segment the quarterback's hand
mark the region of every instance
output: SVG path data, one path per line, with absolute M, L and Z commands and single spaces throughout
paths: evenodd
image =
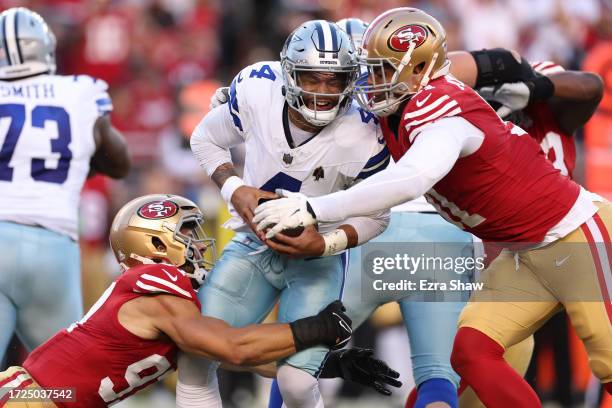
M 265 235 L 267 239 L 273 238 L 279 232 L 286 229 L 292 229 L 316 224 L 316 220 L 308 204 L 307 198 L 304 194 L 291 192 L 286 190 L 278 189 L 275 192 L 283 198 L 268 201 L 258 206 L 254 212 L 253 223 L 257 224 L 257 231 L 264 231 L 269 228 Z
M 523 82 L 515 82 L 513 83 L 506 83 L 496 86 L 489 86 L 478 89 L 478 93 L 486 100 L 499 102 L 502 106 L 497 111 L 498 115 L 503 118 L 515 111 L 521 110 L 528 105 L 530 98 L 531 91 L 527 84 Z
M 226 103 L 229 99 L 229 87 L 219 87 L 211 97 L 209 107 L 211 110 L 222 104 Z
M 296 237 L 292 237 L 284 234 L 282 232 L 276 233 L 273 239 L 266 239 L 265 244 L 269 247 L 277 252 L 294 257 L 317 257 L 322 255 L 325 249 L 325 242 L 323 237 L 317 230 L 315 226 L 311 225 L 304 228 L 304 231 Z
M 290 323 L 290 325 L 294 339 L 296 350 L 300 351 L 318 344 L 323 344 L 332 349 L 338 349 L 344 347 L 350 339 L 352 334 L 352 321 L 345 313 L 346 310 L 341 301 L 337 300 L 329 304 L 329 305 L 315 316 L 303 318 Z
M 401 387 L 402 383 L 396 379 L 401 375 L 391 368 L 383 361 L 373 357 L 373 350 L 360 348 L 350 348 L 330 352 L 320 375 L 321 378 L 334 378 L 339 377 L 349 381 L 355 382 L 365 386 L 371 387 L 381 394 L 386 395 L 391 395 L 391 391 L 385 386 Z
M 232 195 L 231 202 L 234 208 L 247 224 L 255 231 L 255 225 L 252 221 L 253 217 L 253 212 L 257 206 L 260 199 L 274 199 L 279 197 L 276 194 L 249 186 L 243 185 L 236 189 Z

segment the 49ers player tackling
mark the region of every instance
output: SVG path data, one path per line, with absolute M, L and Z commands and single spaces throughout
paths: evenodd
M 565 177 L 547 161 L 536 141 L 520 128 L 499 118 L 488 104 L 474 91 L 448 74 L 444 28 L 434 18 L 417 9 L 399 8 L 383 13 L 372 22 L 364 37 L 363 60 L 369 71 L 368 84 L 357 88 L 358 97 L 363 107 L 383 117 L 387 139 L 395 137 L 402 155 L 396 166 L 383 171 L 360 184 L 342 192 L 309 199 L 300 194 L 282 192 L 285 198 L 268 202 L 257 207 L 254 221 L 261 231 L 275 224 L 265 235 L 268 239 L 283 229 L 312 224 L 318 221 L 330 222 L 391 207 L 424 194 L 444 218 L 488 242 L 501 243 L 506 248 L 482 274 L 485 289 L 475 294 L 462 313 L 452 355 L 452 365 L 487 407 L 540 407 L 540 402 L 532 389 L 503 359 L 504 349 L 526 338 L 561 307 L 565 308 L 589 355 L 591 368 L 607 389 L 612 393 L 612 337 L 610 293 L 612 248 L 609 231 L 612 227 L 612 205 Z M 576 298 L 576 290 L 588 292 L 592 298 Z
M 267 324 L 232 328 L 221 320 L 202 316 L 196 292 L 212 263 L 206 251 L 214 251 L 214 240 L 207 237 L 203 229 L 203 215 L 194 203 L 182 197 L 173 195 L 149 195 L 131 201 L 120 210 L 111 227 L 111 246 L 124 272 L 106 291 L 81 321 L 60 332 L 32 352 L 22 367 L 13 367 L 0 374 L 0 407 L 104 407 L 126 398 L 158 380 L 176 367 L 179 350 L 236 365 L 254 366 L 288 356 L 299 350 L 318 344 L 334 347 L 343 345 L 351 337 L 350 320 L 343 313 L 344 308 L 339 301 L 332 303 L 316 316 L 297 320 L 289 324 Z M 74 389 L 73 399 L 68 402 L 34 401 L 15 401 L 15 389 Z

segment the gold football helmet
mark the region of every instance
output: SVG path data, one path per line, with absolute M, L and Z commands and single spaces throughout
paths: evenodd
M 376 18 L 369 26 L 364 35 L 359 62 L 368 69 L 368 83 L 355 85 L 355 97 L 363 108 L 380 116 L 386 116 L 395 112 L 400 104 L 422 88 L 432 79 L 448 73 L 450 64 L 446 54 L 445 30 L 435 18 L 416 8 L 403 7 L 389 10 Z
M 188 277 L 196 280 L 198 284 L 202 283 L 206 274 L 212 267 L 216 259 L 215 240 L 207 236 L 203 229 L 204 219 L 202 212 L 192 201 L 177 195 L 153 194 L 134 199 L 121 208 L 115 217 L 111 227 L 110 236 L 111 247 L 120 265 L 125 269 L 136 265 L 165 262 L 181 268 Z

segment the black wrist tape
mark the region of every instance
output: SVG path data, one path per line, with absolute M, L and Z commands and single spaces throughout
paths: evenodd
M 324 321 L 317 316 L 312 316 L 293 321 L 290 325 L 294 339 L 296 351 L 300 351 L 320 344 L 328 344 L 330 337 L 329 332 Z M 333 333 L 331 337 L 334 337 Z

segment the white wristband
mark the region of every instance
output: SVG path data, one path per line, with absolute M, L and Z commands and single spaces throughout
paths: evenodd
M 237 176 L 230 176 L 224 183 L 221 189 L 220 193 L 226 203 L 231 203 L 231 198 L 236 189 L 237 189 L 245 184 L 243 180 Z
M 329 256 L 334 255 L 339 252 L 347 248 L 348 244 L 348 238 L 346 232 L 342 229 L 337 229 L 332 231 L 322 234 L 325 244 L 325 248 L 322 256 Z

